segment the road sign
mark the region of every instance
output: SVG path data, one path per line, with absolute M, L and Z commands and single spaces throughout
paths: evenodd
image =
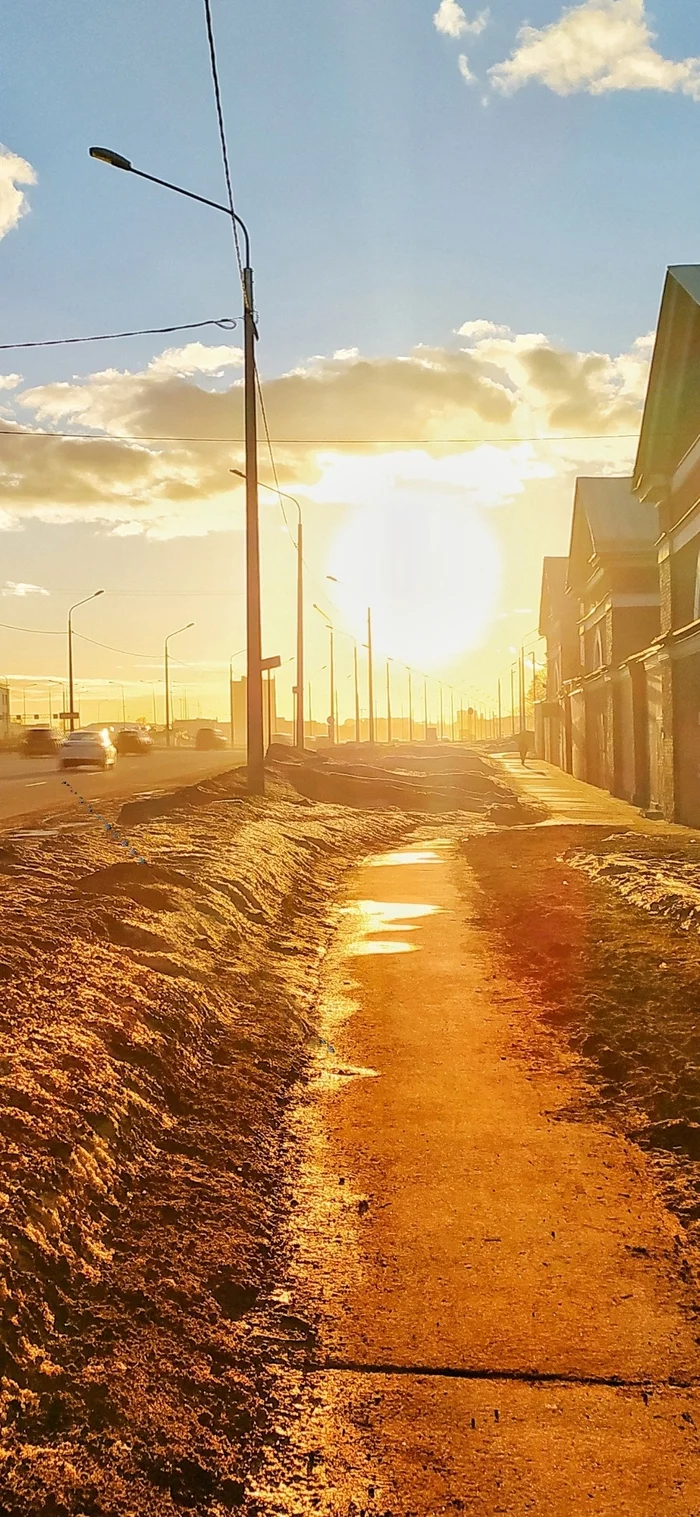
M 75 720 L 79 720 L 79 712 L 63 711 L 59 713 L 59 720 L 66 721 Z
M 281 656 L 277 655 L 263 660 L 261 660 L 261 670 L 265 672 L 281 667 Z

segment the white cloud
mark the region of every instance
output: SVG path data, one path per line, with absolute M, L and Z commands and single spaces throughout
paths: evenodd
M 510 58 L 489 70 L 494 87 L 507 95 L 533 81 L 541 83 L 562 97 L 579 91 L 597 95 L 614 91 L 653 89 L 666 92 L 680 92 L 700 101 L 700 56 L 674 61 L 665 57 L 653 46 L 656 36 L 649 25 L 644 0 L 585 0 L 582 4 L 566 9 L 557 21 L 540 29 L 525 24 L 518 34 L 517 45 Z
M 509 505 L 543 462 L 553 469 L 552 488 L 577 466 L 611 473 L 628 467 L 635 442 L 619 437 L 638 430 L 649 365 L 650 339 L 642 337 L 623 355 L 566 350 L 541 333 L 513 333 L 506 324 L 475 317 L 459 326 L 460 345 L 418 346 L 402 354 L 369 357 L 348 346 L 265 382 L 266 407 L 273 439 L 276 459 L 282 488 L 316 494 L 319 502 L 354 504 L 358 482 L 372 500 L 388 485 L 383 459 L 403 488 L 419 489 L 420 479 L 409 479 L 413 449 L 426 490 L 443 496 L 455 485 L 478 511 L 487 503 Z M 172 350 L 140 372 L 106 370 L 21 391 L 8 401 L 0 454 L 0 531 L 14 528 L 29 515 L 51 522 L 100 521 L 121 533 L 142 531 L 155 538 L 197 535 L 240 527 L 244 514 L 228 473 L 229 464 L 242 460 L 243 446 L 230 443 L 243 434 L 243 390 L 234 368 L 225 383 L 211 384 L 215 352 L 172 358 Z M 96 433 L 89 438 L 50 436 L 37 431 L 42 425 L 60 431 L 73 426 Z M 201 365 L 195 376 L 178 372 L 196 357 Z
M 489 10 L 481 11 L 471 22 L 467 17 L 462 7 L 454 0 L 441 0 L 438 10 L 434 16 L 434 23 L 438 31 L 455 39 L 468 34 L 479 36 L 487 26 L 489 18 Z
M 220 377 L 226 368 L 243 366 L 243 352 L 242 348 L 225 345 L 207 345 L 199 341 L 192 341 L 179 348 L 175 347 L 166 350 L 151 362 L 148 370 L 155 375 L 170 375 L 189 376 L 199 373 Z
M 466 83 L 474 83 L 476 77 L 470 69 L 469 62 L 466 54 L 463 53 L 459 55 L 458 63 L 459 71 Z
M 24 193 L 18 186 L 36 184 L 36 173 L 28 162 L 0 144 L 0 239 L 14 228 L 29 208 Z
M 14 374 L 0 375 L 0 390 L 5 389 L 12 389 L 17 387 L 22 381 L 22 376 L 18 374 L 12 373 Z
M 476 342 L 488 337 L 498 336 L 503 337 L 510 335 L 510 327 L 499 325 L 484 319 L 478 319 L 465 323 L 457 329 L 457 335 L 463 336 L 472 341 Z
M 50 592 L 43 587 L 31 583 L 7 581 L 0 591 L 0 593 L 4 598 L 9 596 L 23 598 L 29 595 L 35 594 L 43 596 L 48 596 Z

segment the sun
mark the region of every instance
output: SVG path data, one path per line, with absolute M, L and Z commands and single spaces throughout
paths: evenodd
M 439 668 L 480 642 L 494 614 L 500 581 L 500 557 L 496 539 L 477 508 L 451 492 L 429 491 L 421 495 L 412 492 L 395 494 L 349 513 L 333 544 L 329 562 L 330 573 L 338 580 L 332 595 L 357 637 L 363 636 L 365 608 L 372 608 L 374 641 L 377 651 L 417 668 Z

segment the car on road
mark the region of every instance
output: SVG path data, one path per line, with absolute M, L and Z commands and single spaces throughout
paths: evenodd
M 119 728 L 115 738 L 116 751 L 119 756 L 143 756 L 151 752 L 153 745 L 151 735 L 147 729 L 136 724 L 125 724 Z
M 41 757 L 55 755 L 60 745 L 61 740 L 60 736 L 53 728 L 45 726 L 36 726 L 27 729 L 23 737 L 21 750 L 25 757 Z
M 228 746 L 224 733 L 217 727 L 210 726 L 201 728 L 197 731 L 195 745 L 197 751 L 210 751 L 224 749 Z
M 104 770 L 113 766 L 118 755 L 107 729 L 95 730 L 80 729 L 67 735 L 61 747 L 59 757 L 59 768 L 64 769 L 86 767 L 98 767 Z

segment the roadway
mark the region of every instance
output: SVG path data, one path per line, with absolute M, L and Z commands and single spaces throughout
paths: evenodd
M 173 789 L 225 771 L 243 762 L 244 754 L 240 751 L 197 752 L 184 749 L 163 750 L 155 749 L 146 756 L 118 758 L 113 769 L 104 772 L 92 769 L 60 771 L 55 757 L 25 758 L 12 754 L 0 756 L 0 824 L 77 809 L 79 804 L 63 782 L 66 778 L 74 790 L 93 802 L 119 800 L 143 793 Z

